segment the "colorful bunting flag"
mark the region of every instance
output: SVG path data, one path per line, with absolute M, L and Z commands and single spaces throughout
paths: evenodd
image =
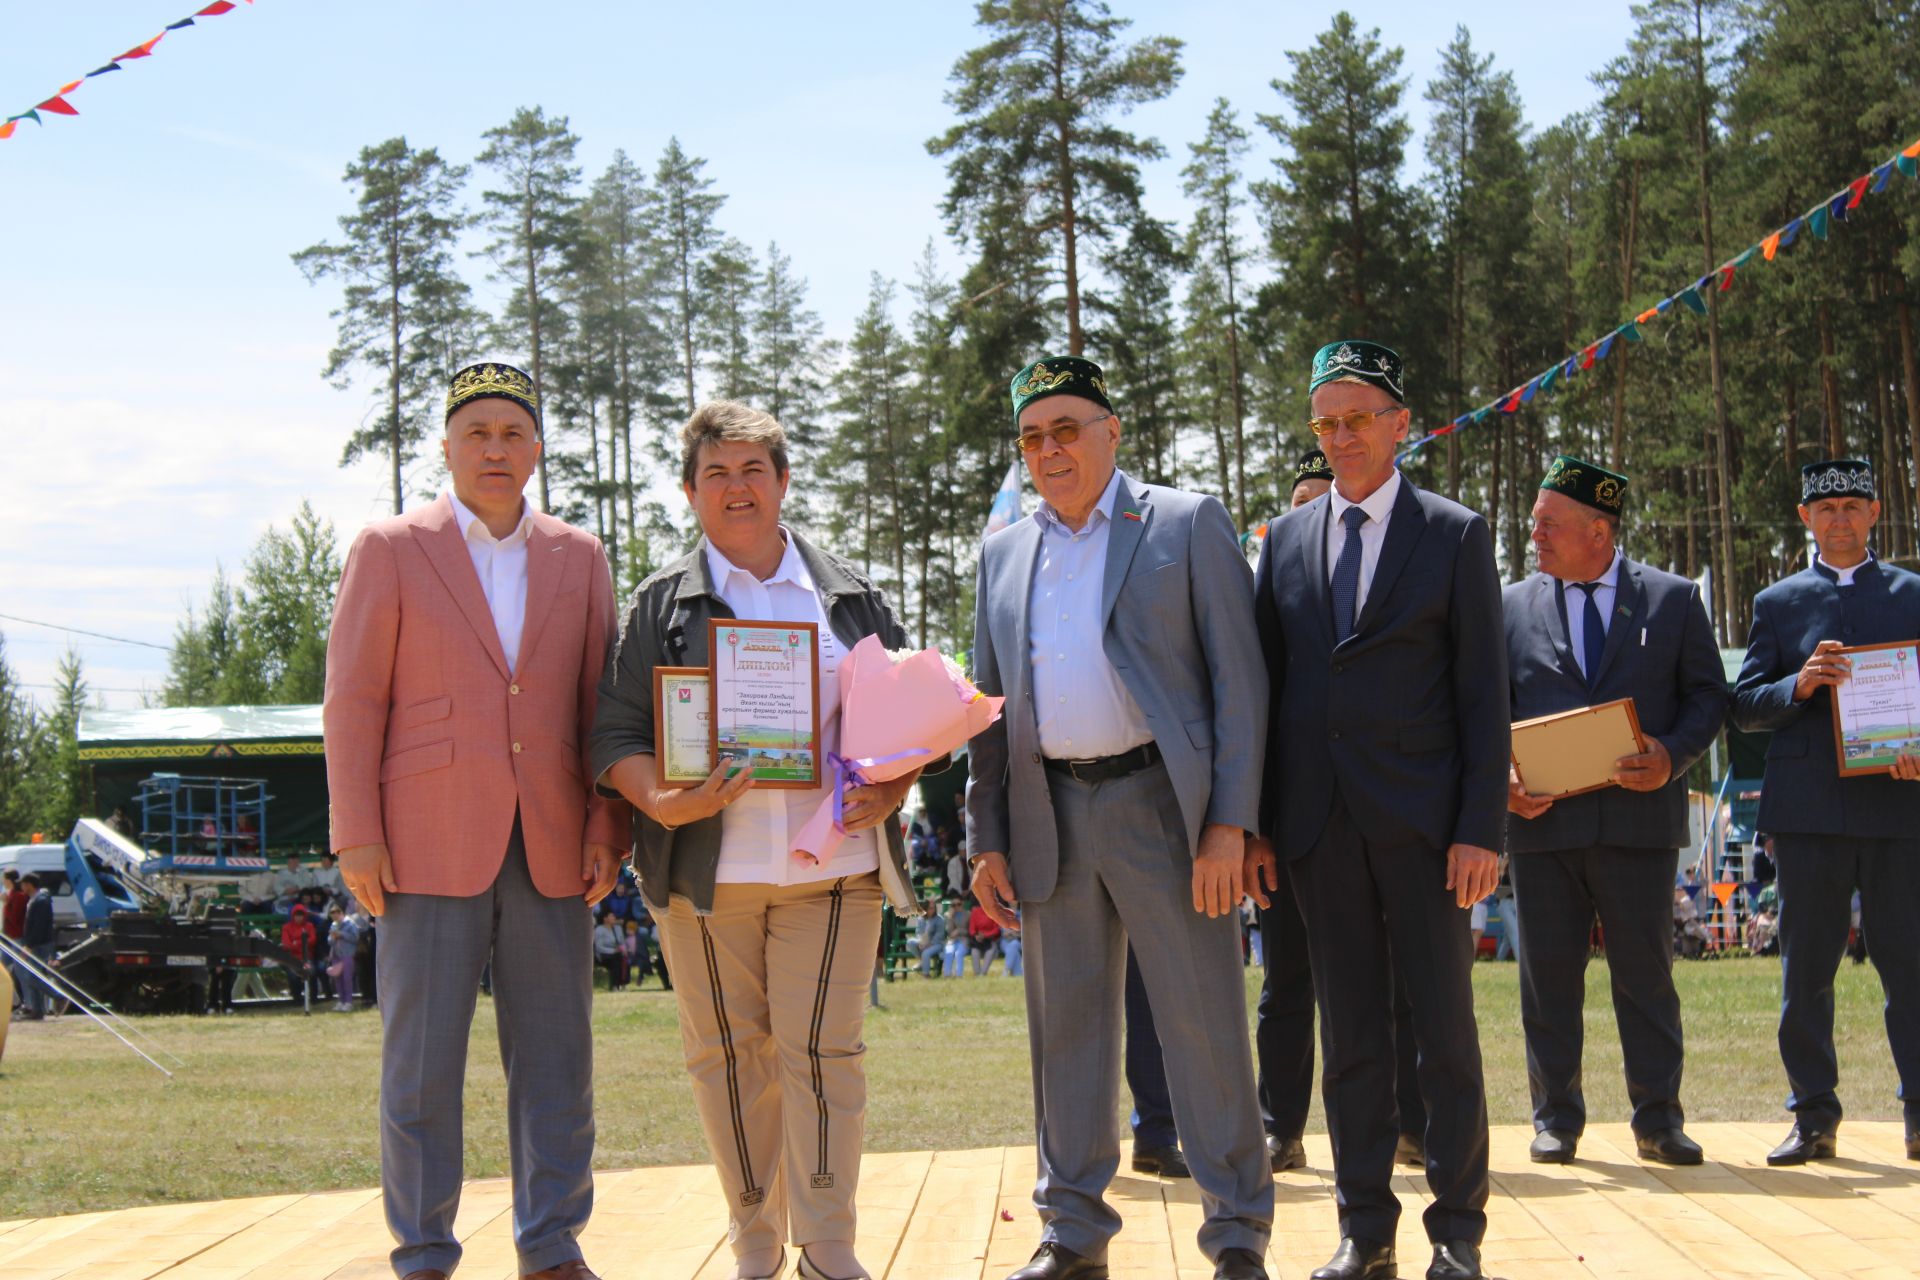
M 189 16 L 168 24 L 160 33 L 64 86 L 34 108 L 5 118 L 0 124 L 0 140 L 10 139 L 16 132 L 18 120 L 31 119 L 38 124 L 45 124 L 38 112 L 43 111 L 57 115 L 76 116 L 80 113 L 65 97 L 91 79 L 121 69 L 122 61 L 150 57 L 167 33 L 196 25 L 195 18 L 219 16 L 233 11 L 237 6 L 232 0 L 215 0 Z
M 1861 204 L 1866 195 L 1884 192 L 1895 170 L 1910 178 L 1920 177 L 1920 139 L 1857 178 L 1675 294 L 1667 296 L 1596 341 L 1585 346 L 1494 401 L 1408 442 L 1400 456 L 1403 461 L 1436 437 L 1485 420 L 1493 412 L 1514 413 L 1540 391 L 1548 391 L 1608 356 L 1616 336 L 1635 343 L 1643 340 L 1639 327 L 1666 313 L 1677 303 L 1702 316 L 1709 310 L 1705 294 L 1730 290 L 1738 270 L 1757 257 L 1772 263 L 1782 249 L 1791 248 L 1804 224 L 1820 242 L 1826 240 L 1833 222 L 1847 222 L 1848 212 Z

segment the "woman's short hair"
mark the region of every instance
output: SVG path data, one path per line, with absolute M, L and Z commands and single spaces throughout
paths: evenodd
M 772 415 L 737 401 L 715 400 L 700 406 L 680 430 L 683 485 L 691 486 L 694 482 L 699 452 L 704 445 L 737 442 L 762 445 L 767 451 L 778 475 L 785 476 L 789 468 L 787 440 L 783 427 Z

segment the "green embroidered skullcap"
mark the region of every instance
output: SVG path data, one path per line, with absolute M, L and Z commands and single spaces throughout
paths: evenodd
M 1869 462 L 1857 459 L 1831 459 L 1808 464 L 1802 467 L 1802 505 L 1824 498 L 1857 497 L 1875 500 L 1874 470 Z
M 1560 493 L 1596 510 L 1617 517 L 1621 514 L 1629 481 L 1627 477 L 1564 453 L 1556 457 L 1540 483 L 1540 490 Z
M 1403 384 L 1403 363 L 1398 354 L 1386 346 L 1363 339 L 1350 339 L 1327 343 L 1314 356 L 1309 393 L 1326 383 L 1346 378 L 1352 378 L 1377 386 L 1386 391 L 1397 401 L 1404 403 Z
M 1296 465 L 1294 481 L 1295 486 L 1305 481 L 1314 480 L 1334 481 L 1336 477 L 1325 454 L 1320 448 L 1315 448 L 1302 455 Z
M 1026 405 L 1049 396 L 1071 394 L 1093 401 L 1111 413 L 1113 407 L 1107 396 L 1107 387 L 1101 368 L 1089 360 L 1072 356 L 1048 356 L 1029 365 L 1013 378 L 1010 384 L 1013 417 L 1017 427 L 1020 414 Z

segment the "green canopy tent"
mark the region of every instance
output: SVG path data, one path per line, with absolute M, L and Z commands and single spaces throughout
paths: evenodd
M 319 705 L 154 708 L 126 711 L 87 710 L 82 713 L 78 734 L 79 759 L 88 771 L 88 816 L 108 817 L 117 806 L 137 817 L 134 796 L 140 784 L 155 773 L 259 780 L 269 793 L 266 833 L 270 849 L 327 845 L 329 808 Z

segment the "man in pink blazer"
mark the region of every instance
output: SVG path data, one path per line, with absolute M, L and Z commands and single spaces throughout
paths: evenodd
M 453 490 L 420 510 L 369 524 L 353 543 L 342 581 L 328 645 L 324 719 L 333 844 L 347 889 L 380 920 L 377 977 L 384 1032 L 380 1106 L 385 1210 L 396 1243 L 391 1263 L 402 1280 L 446 1280 L 462 1254 L 452 1230 L 462 1183 L 462 1090 L 468 1041 L 482 971 L 489 964 L 507 1080 L 516 1245 L 522 1275 L 547 1280 L 592 1280 L 576 1240 L 592 1209 L 591 905 L 611 891 L 630 832 L 627 804 L 598 796 L 584 779 L 596 689 L 616 623 L 608 563 L 596 538 L 527 506 L 521 494 L 540 457 L 538 406 L 530 378 L 496 362 L 462 369 L 450 384 L 444 447 Z

